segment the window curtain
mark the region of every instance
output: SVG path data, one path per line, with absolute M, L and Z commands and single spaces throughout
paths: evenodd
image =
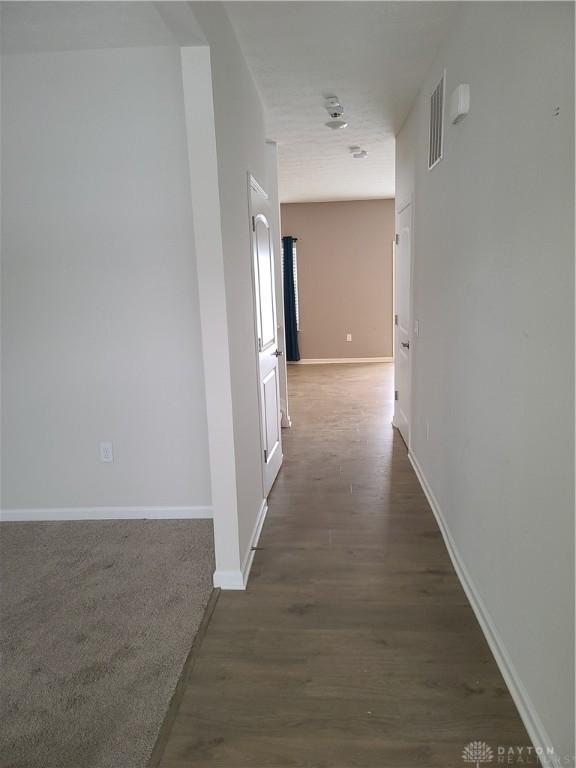
M 284 298 L 284 317 L 286 348 L 286 357 L 287 361 L 295 362 L 300 360 L 300 356 L 298 342 L 297 319 L 296 314 L 296 300 L 294 280 L 294 243 L 296 238 L 289 236 L 282 237 L 283 255 L 283 276 Z

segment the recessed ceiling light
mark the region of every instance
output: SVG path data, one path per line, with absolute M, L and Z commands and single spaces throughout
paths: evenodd
M 348 126 L 348 124 L 345 120 L 340 119 L 330 120 L 324 124 L 332 130 L 342 129 Z

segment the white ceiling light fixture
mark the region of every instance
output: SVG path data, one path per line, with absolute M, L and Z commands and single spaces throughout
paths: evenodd
M 336 130 L 345 128 L 349 125 L 345 120 L 339 119 L 335 119 L 329 121 L 324 124 L 332 130 Z
M 343 118 L 344 110 L 337 96 L 331 96 L 326 98 L 325 107 L 331 119 L 324 125 L 332 130 L 337 130 L 342 129 L 348 126 L 348 123 Z

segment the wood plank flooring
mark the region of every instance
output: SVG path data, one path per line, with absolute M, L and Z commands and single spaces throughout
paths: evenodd
M 283 431 L 285 463 L 271 494 L 268 515 L 246 593 L 221 593 L 166 745 L 161 768 L 284 768 L 445 768 L 463 766 L 462 749 L 470 741 L 483 740 L 491 744 L 529 745 L 528 737 L 452 567 L 436 522 L 410 465 L 403 442 L 392 428 L 392 368 L 390 364 L 290 366 L 290 408 L 294 428 Z

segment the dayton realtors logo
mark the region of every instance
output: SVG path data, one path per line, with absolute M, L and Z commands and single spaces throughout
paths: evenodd
M 491 763 L 494 758 L 493 750 L 489 745 L 481 741 L 474 741 L 465 746 L 462 753 L 463 762 L 475 765 L 475 768 L 479 768 L 483 764 Z
M 556 768 L 575 766 L 574 759 L 567 757 L 560 759 L 556 756 L 552 747 L 545 748 L 521 745 L 498 745 L 494 748 L 482 741 L 472 741 L 463 748 L 462 755 L 463 761 L 478 768 L 486 764 L 493 763 L 500 766 L 504 765 L 513 766 L 531 766 L 540 768 L 544 765 Z

